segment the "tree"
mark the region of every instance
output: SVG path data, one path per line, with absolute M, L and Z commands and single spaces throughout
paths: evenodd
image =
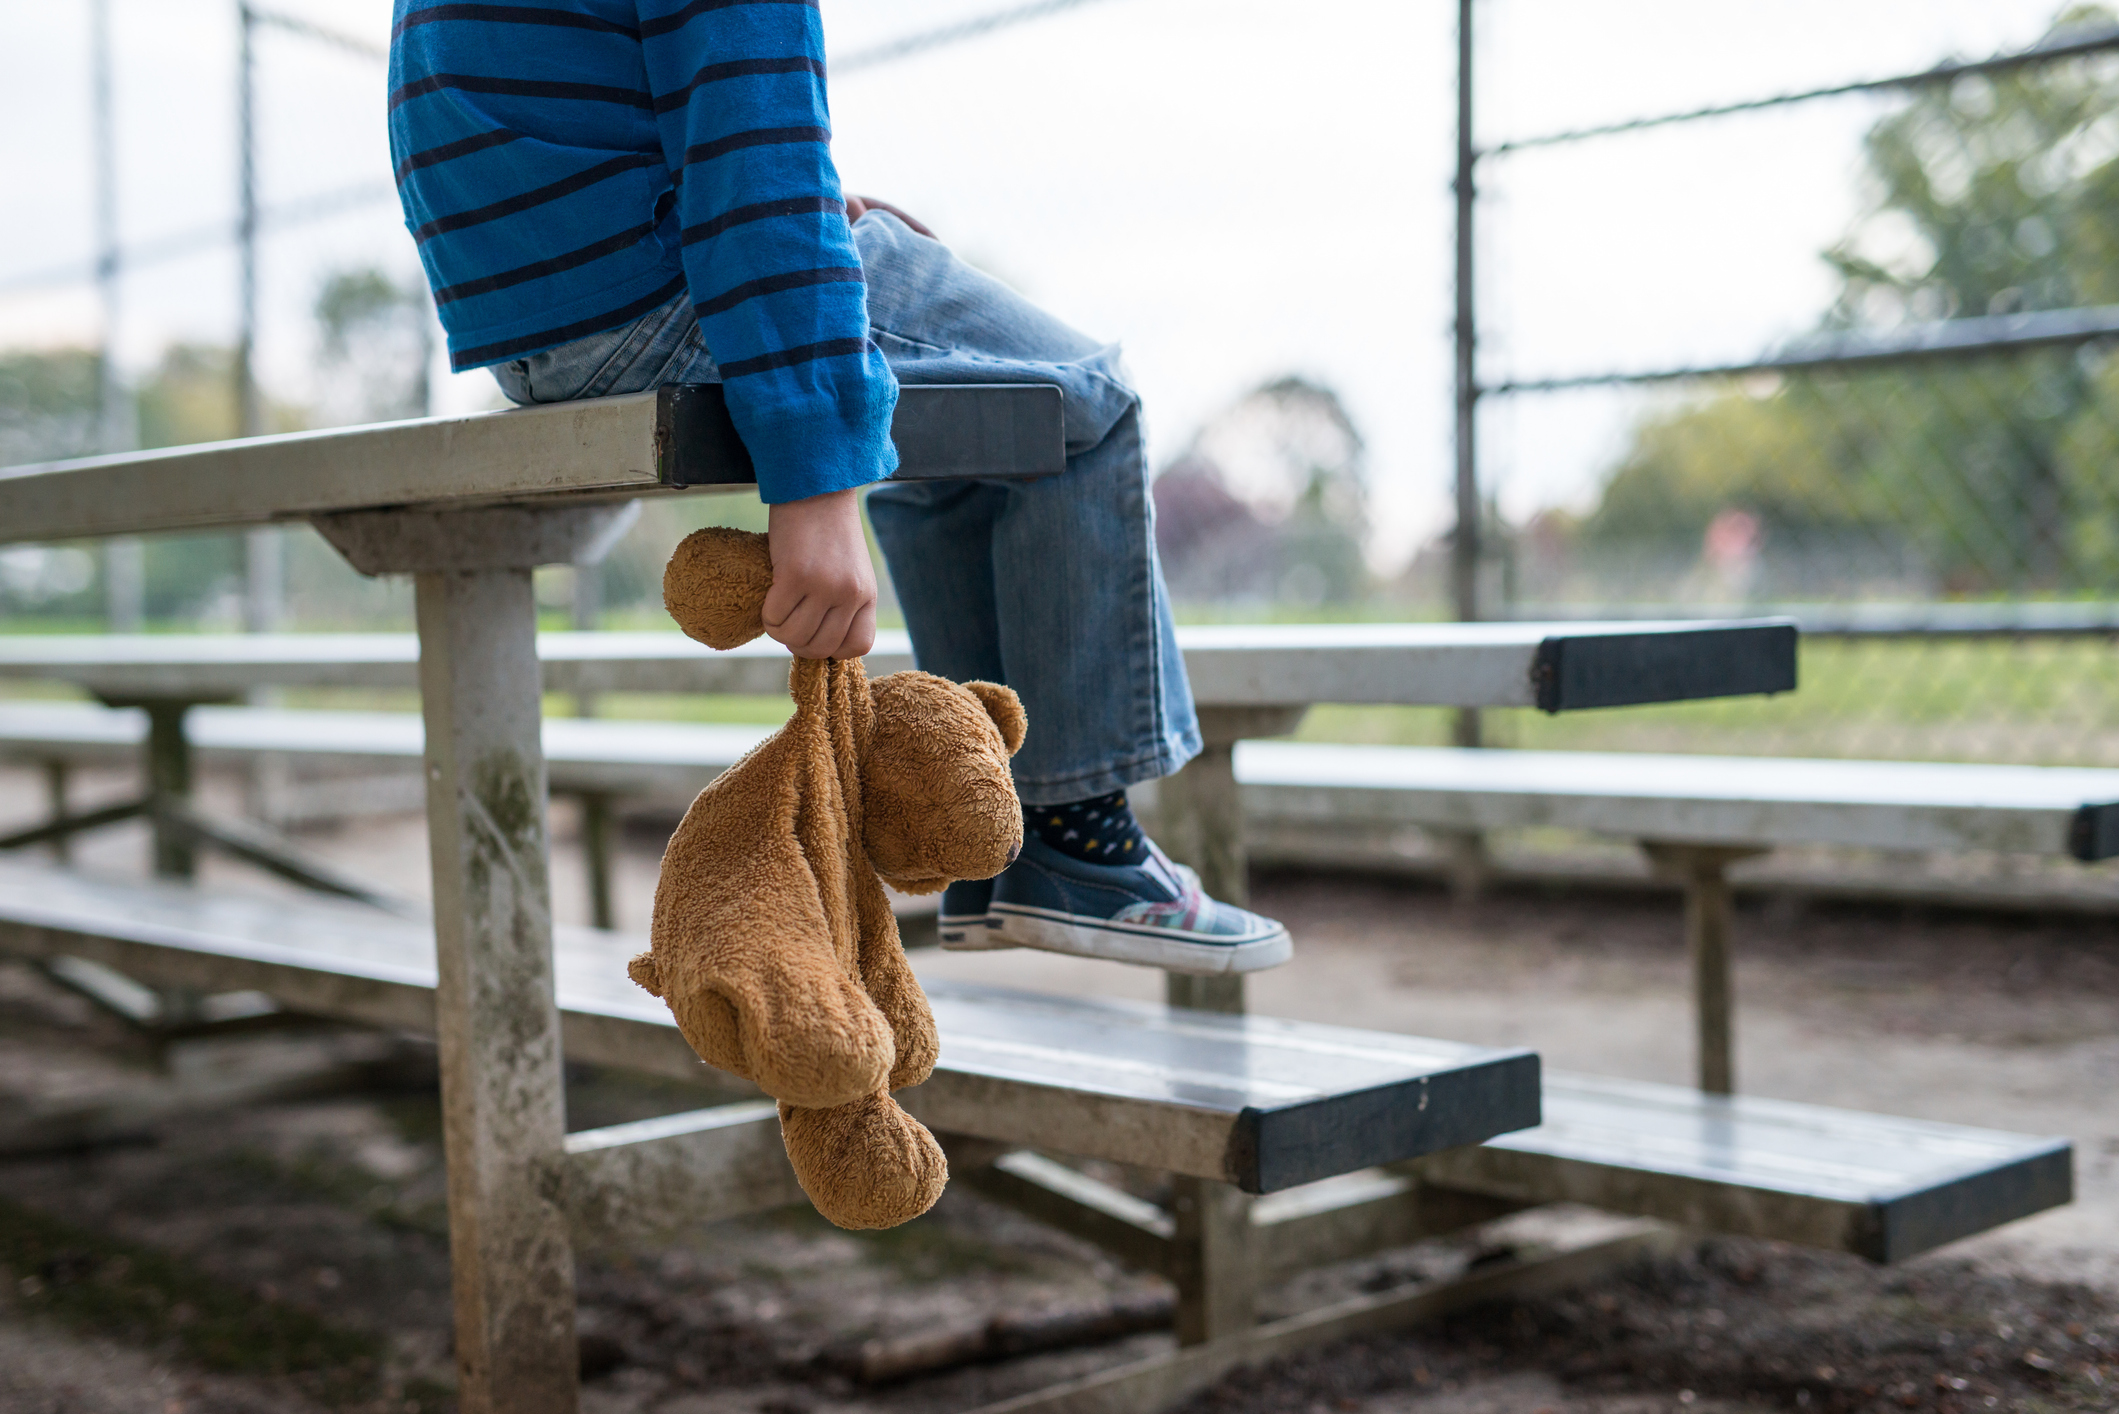
M 0 355 L 0 465 L 15 465 L 87 455 L 96 451 L 100 362 L 97 352 L 85 349 L 62 349 L 49 352 L 18 351 Z
M 1208 422 L 1154 483 L 1158 544 L 1174 594 L 1193 599 L 1279 599 L 1309 606 L 1358 599 L 1368 580 L 1361 547 L 1366 521 L 1364 442 L 1334 391 L 1291 375 L 1261 385 Z
M 66 458 L 97 452 L 99 355 L 86 349 L 19 351 L 0 356 L 0 465 Z M 135 390 L 140 444 L 150 448 L 224 439 L 237 435 L 232 352 L 214 345 L 172 344 Z M 224 532 L 153 537 L 145 549 L 146 610 L 154 618 L 193 617 L 233 609 L 242 563 L 239 539 Z M 91 619 L 100 612 L 102 591 L 95 579 L 92 557 L 78 547 L 18 547 L 0 569 L 0 608 L 12 613 Z M 303 409 L 268 400 L 268 426 L 275 431 L 295 430 L 307 424 Z
M 1640 422 L 1584 532 L 1609 561 L 1687 563 L 1716 514 L 1735 508 L 1758 516 L 1775 571 L 1757 586 L 1770 595 L 1891 589 L 1959 592 L 2108 590 L 2119 582 L 2111 469 L 2119 441 L 2119 384 L 2101 351 L 2046 350 L 1866 371 L 1803 373 L 1721 390 L 1659 411 Z M 2119 302 L 2119 65 L 2100 55 L 1922 87 L 1864 141 L 1872 210 L 1826 257 L 1841 286 L 1819 329 L 1824 335 L 1917 321 Z M 2114 22 L 2104 7 L 2078 7 L 2061 15 L 2054 32 Z
M 338 272 L 324 280 L 314 309 L 319 331 L 319 411 L 326 425 L 342 425 L 425 416 L 429 410 L 428 367 L 432 355 L 431 320 L 426 289 L 401 287 L 378 269 L 368 268 Z

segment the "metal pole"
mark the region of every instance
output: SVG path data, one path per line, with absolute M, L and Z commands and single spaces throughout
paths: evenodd
M 257 214 L 255 156 L 255 14 L 247 3 L 239 3 L 238 138 L 239 213 L 238 222 L 239 264 L 239 323 L 235 373 L 238 435 L 248 437 L 262 433 L 262 420 L 254 374 L 256 319 L 256 252 Z
M 239 323 L 235 376 L 239 437 L 256 437 L 265 432 L 260 392 L 256 378 L 258 202 L 257 198 L 255 40 L 258 17 L 249 4 L 238 2 L 240 39 L 238 108 L 239 174 Z M 280 531 L 267 527 L 246 533 L 246 627 L 253 632 L 272 632 L 281 626 L 284 596 L 283 542 Z
M 1455 525 L 1451 561 L 1453 606 L 1460 621 L 1476 621 L 1481 617 L 1478 599 L 1480 520 L 1476 444 L 1477 401 L 1474 245 L 1476 152 L 1473 143 L 1473 46 L 1474 0 L 1458 0 L 1457 162 L 1454 183 L 1456 221 L 1455 244 Z M 1459 746 L 1480 745 L 1480 722 L 1477 710 L 1465 709 L 1456 713 L 1454 738 Z
M 90 0 L 97 247 L 96 276 L 103 318 L 98 390 L 98 449 L 107 455 L 132 450 L 137 440 L 136 412 L 118 372 L 118 333 L 120 326 L 120 250 L 118 238 L 116 149 L 109 0 Z M 138 632 L 144 617 L 144 550 L 138 537 L 114 537 L 104 545 L 104 585 L 107 625 L 114 632 Z

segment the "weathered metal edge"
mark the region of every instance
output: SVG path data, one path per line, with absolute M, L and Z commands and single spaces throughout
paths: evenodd
M 1383 1083 L 1360 1092 L 1243 1109 L 1230 1132 L 1225 1178 L 1249 1194 L 1272 1193 L 1346 1173 L 1482 1142 L 1504 1133 L 1536 1127 L 1541 1121 L 1541 1060 L 1535 1052 L 1514 1049 L 1413 1078 Z
M 2070 824 L 2069 850 L 2073 857 L 2082 862 L 2096 862 L 2119 856 L 2119 802 L 2085 804 L 2079 808 Z
M 2070 1139 L 2053 1138 L 2025 1151 L 2018 1159 L 2000 1167 L 1969 1165 L 1956 1177 L 1878 1197 L 1861 1226 L 1854 1251 L 1872 1261 L 1885 1264 L 1900 1262 L 1946 1244 L 2074 1201 L 2073 1145 Z

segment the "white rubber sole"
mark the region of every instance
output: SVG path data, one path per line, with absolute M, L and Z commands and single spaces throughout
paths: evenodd
M 996 905 L 990 916 L 1000 925 L 994 931 L 1008 940 L 999 946 L 1016 946 L 1146 966 L 1191 975 L 1227 975 L 1262 970 L 1283 964 L 1292 956 L 1292 940 L 1284 928 L 1258 939 L 1234 943 L 1189 942 L 1172 936 L 1167 929 L 1115 923 L 1085 924 L 1068 915 L 1016 905 Z
M 965 918 L 943 918 L 938 921 L 939 947 L 946 951 L 990 951 L 1014 949 L 1017 945 L 1004 939 L 995 925 L 990 923 L 991 914 Z

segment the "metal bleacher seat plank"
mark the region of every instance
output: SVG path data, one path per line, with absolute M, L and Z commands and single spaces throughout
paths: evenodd
M 548 717 L 541 727 L 551 786 L 560 792 L 607 792 L 683 803 L 772 731 L 766 726 Z M 235 707 L 198 707 L 187 716 L 187 731 L 195 757 L 205 764 L 246 762 L 262 755 L 284 753 L 322 764 L 416 767 L 423 753 L 424 727 L 419 714 Z M 129 763 L 136 761 L 149 729 L 144 711 L 67 702 L 0 702 L 0 757 L 35 759 L 57 755 L 72 762 Z
M 193 529 L 393 506 L 535 505 L 565 500 L 625 499 L 688 488 L 745 486 L 754 479 L 750 463 L 714 385 L 683 385 L 640 394 L 395 423 L 317 431 L 0 469 L 0 504 L 8 508 L 0 539 L 17 541 Z M 1049 475 L 1065 470 L 1061 393 L 1053 384 L 905 387 L 892 425 L 904 479 Z
M 1640 838 L 1753 845 L 1834 844 L 1893 849 L 1994 850 L 2093 860 L 2119 855 L 2119 770 L 1970 764 L 1608 753 L 1355 747 L 1254 741 L 1237 749 L 1236 770 L 1251 818 L 1284 821 L 1386 821 L 1470 831 L 1554 825 Z
M 1480 707 L 1519 706 L 1555 711 L 1792 690 L 1795 683 L 1795 631 L 1782 620 L 1704 624 L 1405 624 L 1190 626 L 1178 630 L 1188 675 L 1198 702 L 1211 707 L 1303 706 L 1320 702 Z M 230 699 L 256 687 L 411 687 L 417 684 L 418 646 L 411 634 L 0 636 L 0 677 L 70 682 L 106 698 Z M 721 654 L 670 631 L 540 634 L 537 650 L 547 691 L 778 694 L 786 688 L 787 653 L 767 639 Z M 866 662 L 872 676 L 914 665 L 905 633 L 884 631 Z
M 2072 1200 L 2072 1147 L 2068 1141 L 1748 1097 L 1711 1096 L 1683 1087 L 1550 1073 L 1544 1081 L 1544 1124 L 1420 1163 L 1422 1177 L 1443 1185 L 1525 1203 L 1574 1202 L 1671 1221 L 1697 1230 L 1765 1237 L 1854 1253 L 1877 1262 L 1894 1262 Z
M 1221 1180 L 1258 1193 L 1477 1141 L 1538 1122 L 1538 1061 L 1533 1054 L 1348 1029 L 938 984 L 928 989 L 943 1039 L 942 1059 L 932 1080 L 903 1096 L 909 1108 L 934 1129 Z M 381 1025 L 432 1030 L 435 965 L 432 926 L 337 901 L 235 896 L 164 884 L 111 881 L 36 865 L 0 864 L 0 951 L 31 957 L 82 956 L 143 981 L 218 991 L 257 990 L 291 1010 Z M 574 1058 L 696 1080 L 704 1073 L 662 1004 L 629 982 L 624 965 L 643 940 L 591 929 L 558 929 L 556 979 L 566 1050 Z

